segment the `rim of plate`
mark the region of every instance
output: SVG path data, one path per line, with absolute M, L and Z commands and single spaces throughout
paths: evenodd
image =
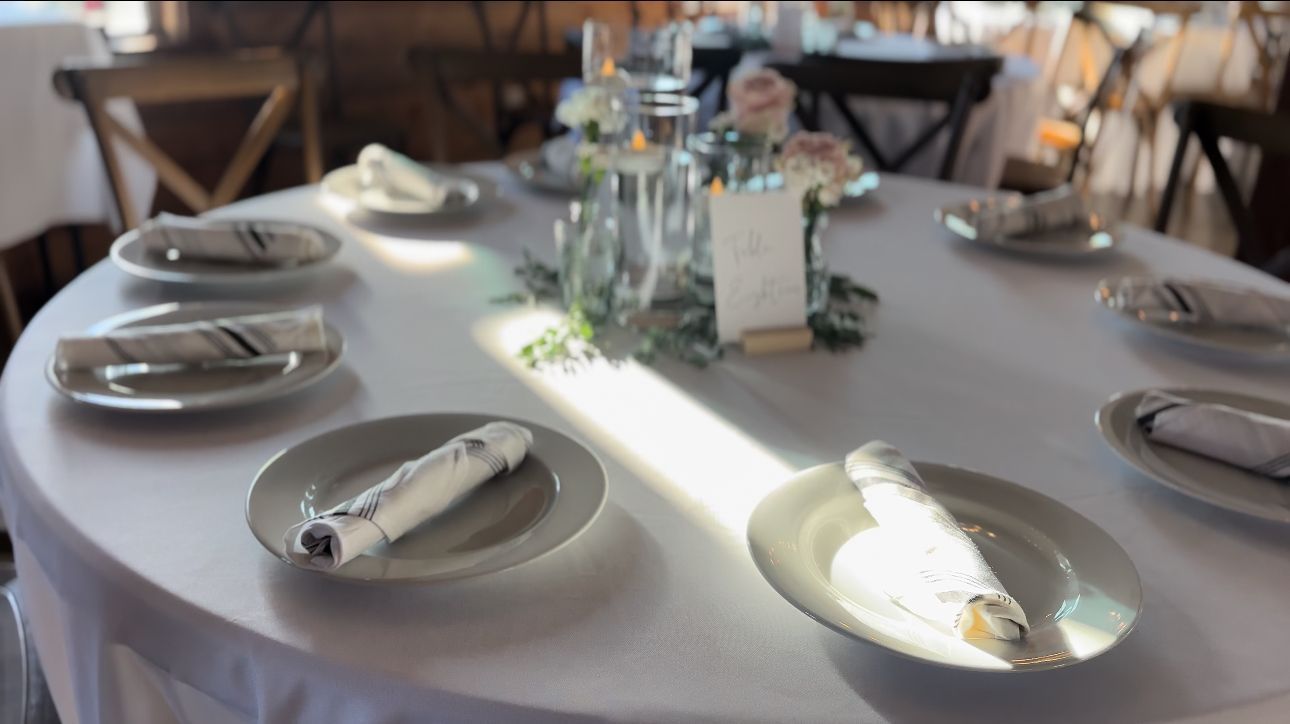
M 1243 400 L 1278 404 L 1290 410 L 1290 404 L 1279 400 L 1208 388 L 1173 387 L 1169 388 L 1144 388 L 1118 392 L 1108 399 L 1094 414 L 1093 422 L 1103 439 L 1120 460 L 1136 471 L 1171 490 L 1209 505 L 1233 512 L 1273 522 L 1290 524 L 1290 509 L 1280 508 L 1269 509 L 1259 506 L 1246 508 L 1237 506 L 1219 498 L 1204 495 L 1197 489 L 1179 483 L 1164 473 L 1148 465 L 1116 435 L 1110 418 L 1121 406 L 1134 403 L 1149 391 L 1158 391 L 1186 396 L 1203 395 L 1214 395 Z M 1268 511 L 1278 511 L 1279 515 L 1271 515 Z
M 484 209 L 496 202 L 500 192 L 496 183 L 492 179 L 449 164 L 427 164 L 428 167 L 440 173 L 468 180 L 477 185 L 478 195 L 475 200 L 464 206 L 446 209 L 442 208 L 433 211 L 417 210 L 404 211 L 386 208 L 382 209 L 364 205 L 356 195 L 348 192 L 346 188 L 351 185 L 351 178 L 359 173 L 357 164 L 350 164 L 336 168 L 324 175 L 320 185 L 324 192 L 354 203 L 357 209 L 376 216 L 405 219 L 414 218 L 448 218 L 472 214 Z
M 324 320 L 325 333 L 329 343 L 335 339 L 336 346 L 327 363 L 313 375 L 299 379 L 296 383 L 272 390 L 262 396 L 251 399 L 235 398 L 193 403 L 182 407 L 159 406 L 132 406 L 124 401 L 131 399 L 149 400 L 155 398 L 121 398 L 94 392 L 85 392 L 71 389 L 62 384 L 58 374 L 56 354 L 51 354 L 45 365 L 45 379 L 60 395 L 76 403 L 99 408 L 128 412 L 173 414 L 210 411 L 248 406 L 270 401 L 298 392 L 327 378 L 338 368 L 346 352 L 347 343 L 342 333 Z M 121 313 L 96 322 L 85 329 L 87 333 L 96 334 L 116 329 L 181 309 L 202 310 L 231 310 L 214 314 L 211 318 L 242 314 L 255 314 L 289 310 L 294 307 L 255 302 L 233 301 L 204 301 L 200 302 L 170 302 Z
M 509 172 L 530 188 L 546 193 L 555 194 L 577 194 L 576 185 L 563 179 L 558 175 L 551 172 L 541 163 L 541 154 L 540 149 L 524 149 L 507 154 L 503 160 Z M 531 166 L 536 173 L 530 175 L 523 174 L 520 167 L 525 164 Z
M 301 264 L 286 266 L 246 267 L 228 271 L 198 272 L 169 269 L 153 264 L 142 263 L 126 258 L 125 249 L 139 242 L 139 229 L 132 229 L 119 236 L 110 247 L 109 257 L 118 268 L 135 277 L 152 281 L 177 284 L 254 285 L 280 281 L 291 278 L 302 277 L 315 272 L 323 265 L 335 258 L 343 244 L 338 236 L 316 226 L 304 224 L 322 235 L 327 247 L 326 256 Z
M 1117 225 L 1109 224 L 1095 229 L 1090 227 L 1088 236 L 1085 242 L 1078 244 L 1055 243 L 1050 241 L 1020 239 L 1009 235 L 1001 235 L 983 239 L 968 235 L 948 221 L 950 217 L 965 217 L 970 215 L 964 212 L 970 202 L 951 204 L 933 210 L 934 220 L 957 237 L 986 248 L 1000 249 L 1026 256 L 1053 258 L 1079 258 L 1099 256 L 1116 250 L 1121 244 Z M 985 200 L 1000 203 L 1016 197 L 1010 194 L 999 197 L 992 197 Z M 1092 243 L 1093 238 L 1102 238 L 1104 243 L 1096 244 Z
M 999 668 L 972 667 L 937 659 L 923 657 L 891 647 L 879 640 L 867 637 L 855 630 L 851 630 L 831 620 L 827 616 L 816 611 L 783 586 L 764 566 L 751 535 L 751 523 L 760 509 L 772 496 L 791 485 L 800 477 L 809 472 L 838 465 L 838 463 L 826 463 L 801 470 L 759 502 L 753 513 L 746 538 L 750 554 L 762 578 L 783 598 L 801 613 L 827 628 L 845 637 L 907 660 L 947 669 L 992 674 L 1023 674 L 1065 668 L 1090 661 L 1114 649 L 1135 630 L 1142 617 L 1144 605 L 1141 576 L 1128 553 L 1112 536 L 1090 519 L 1056 499 L 1002 478 L 957 465 L 924 461 L 909 461 L 917 469 L 942 469 L 978 477 L 1021 490 L 1044 499 L 1087 527 L 1098 532 L 1119 556 L 1131 572 L 1136 583 L 1136 602 L 1133 618 L 1119 635 L 1102 649 L 1081 658 L 1069 658 L 1043 666 Z
M 244 506 L 244 515 L 249 529 L 261 546 L 283 564 L 294 570 L 347 584 L 379 587 L 400 586 L 435 585 L 506 572 L 541 559 L 562 549 L 583 534 L 601 515 L 608 499 L 608 474 L 600 457 L 580 439 L 550 427 L 508 415 L 490 415 L 486 413 L 450 411 L 389 416 L 360 421 L 324 431 L 282 449 L 273 455 L 257 470 L 247 491 Z M 574 447 L 582 451 L 595 466 L 599 491 L 597 502 L 590 514 L 563 538 L 529 555 L 519 555 L 514 552 L 525 549 L 523 543 L 510 551 L 503 550 L 481 561 L 480 565 L 502 559 L 509 551 L 514 558 L 502 565 L 472 573 L 459 570 L 437 575 L 383 579 L 343 576 L 332 572 L 298 566 L 287 559 L 281 549 L 282 541 L 281 534 L 274 540 L 267 540 L 261 536 L 252 520 L 252 497 L 263 476 L 274 464 L 297 448 L 321 438 L 355 428 L 400 420 L 413 420 L 428 417 L 475 417 L 509 421 L 531 428 L 536 428 L 572 443 Z M 548 523 L 554 511 L 549 511 L 530 529 L 534 532 Z M 559 505 L 559 494 L 554 505 Z
M 1098 305 L 1117 318 L 1131 322 L 1136 328 L 1143 329 L 1166 338 L 1185 343 L 1192 346 L 1223 353 L 1270 359 L 1290 358 L 1290 335 L 1286 336 L 1283 341 L 1274 346 L 1253 346 L 1227 343 L 1190 333 L 1188 325 L 1167 325 L 1148 322 L 1113 305 L 1110 295 L 1104 293 L 1112 283 L 1127 279 L 1155 280 L 1166 278 L 1152 275 L 1127 275 L 1123 276 L 1103 278 L 1096 284 L 1094 297 Z M 1186 280 L 1224 288 L 1236 292 L 1261 291 L 1251 287 L 1217 280 L 1191 278 Z

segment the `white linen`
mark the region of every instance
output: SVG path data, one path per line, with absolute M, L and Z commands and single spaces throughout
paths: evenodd
M 1220 404 L 1199 402 L 1186 397 L 1158 391 L 1149 391 L 1141 400 L 1135 411 L 1138 424 L 1150 440 L 1216 459 L 1261 475 L 1290 482 L 1290 420 L 1265 415 Z
M 298 566 L 323 570 L 336 570 L 381 541 L 394 542 L 408 531 L 445 511 L 485 482 L 514 470 L 523 460 L 532 442 L 532 432 L 519 425 L 504 421 L 491 423 L 460 435 L 422 457 L 405 463 L 393 474 L 355 497 L 291 527 L 283 538 L 289 558 Z
M 0 114 L 0 250 L 21 242 L 50 228 L 66 224 L 118 223 L 116 208 L 95 139 L 80 105 L 57 96 L 50 79 L 62 60 L 77 57 L 107 59 L 112 55 L 101 32 L 74 21 L 24 11 L 20 3 L 0 3 L 0 98 L 4 104 Z M 151 166 L 118 141 L 116 147 L 123 177 L 138 219 L 148 217 L 157 178 Z M 142 132 L 141 120 L 133 104 L 120 98 L 108 102 L 108 111 L 129 129 Z
M 976 215 L 972 226 L 967 227 L 975 231 L 975 239 L 989 239 L 1004 236 L 1025 236 L 1070 226 L 1088 218 L 1089 211 L 1083 199 L 1068 185 L 1059 188 L 1026 196 L 1018 206 L 1003 205 L 984 209 Z
M 1145 321 L 1172 322 L 1282 330 L 1290 335 L 1290 298 L 1265 294 L 1254 288 L 1244 290 L 1225 285 L 1169 278 L 1126 277 L 1112 282 L 1112 292 L 1120 308 L 1133 312 Z
M 568 211 L 564 200 L 534 195 L 499 164 L 471 167 L 501 184 L 508 207 L 424 239 L 407 239 L 407 225 L 350 227 L 308 186 L 237 203 L 228 218 L 274 217 L 316 225 L 346 240 L 334 269 L 307 286 L 269 289 L 267 298 L 289 306 L 319 300 L 350 343 L 343 373 L 283 403 L 209 415 L 115 420 L 70 408 L 41 377 L 58 335 L 158 298 L 105 264 L 92 268 L 47 304 L 16 345 L 0 384 L 0 466 L 6 519 L 29 556 L 19 559 L 19 573 L 46 572 L 58 604 L 29 606 L 43 660 L 61 662 L 49 675 L 64 721 L 85 724 L 182 721 L 205 724 L 172 690 L 198 691 L 250 722 L 540 721 L 887 722 L 1261 722 L 1290 705 L 1290 627 L 1282 626 L 1290 593 L 1290 557 L 1282 530 L 1184 501 L 1120 463 L 1091 428 L 1093 411 L 1120 389 L 1194 386 L 1285 398 L 1286 370 L 1282 366 L 1206 364 L 1163 345 L 1126 341 L 1116 320 L 1095 310 L 1091 292 L 1103 277 L 1132 273 L 1209 278 L 1285 295 L 1286 285 L 1243 265 L 1135 227 L 1126 227 L 1121 253 L 1096 264 L 1036 264 L 950 245 L 930 218 L 932 209 L 981 197 L 981 190 L 885 175 L 877 204 L 831 210 L 827 244 L 830 266 L 880 291 L 872 341 L 856 353 L 747 358 L 736 353 L 702 371 L 682 365 L 593 364 L 572 373 L 529 371 L 511 353 L 550 324 L 541 312 L 489 303 L 527 246 L 551 264 L 555 249 L 531 241 Z M 1143 623 L 1122 644 L 1093 662 L 1037 676 L 979 676 L 907 662 L 824 629 L 780 597 L 759 574 L 747 553 L 746 522 L 752 508 L 789 474 L 881 434 L 916 459 L 943 459 L 1016 482 L 1066 504 L 1107 531 L 1130 555 L 1148 591 Z M 585 533 L 554 553 L 502 574 L 445 585 L 376 588 L 315 579 L 272 559 L 246 529 L 245 490 L 264 462 L 286 447 L 347 424 L 385 415 L 473 411 L 532 421 L 581 438 L 603 462 L 610 482 L 605 510 Z M 148 671 L 124 663 L 132 656 L 150 663 Z
M 380 144 L 370 144 L 361 150 L 357 161 L 363 193 L 376 192 L 394 199 L 410 199 L 424 202 L 433 209 L 464 202 L 471 194 L 473 183 L 441 174 L 415 161 Z
M 881 583 L 894 602 L 926 620 L 965 639 L 993 638 L 1014 641 L 1020 639 L 1030 628 L 1024 611 L 1001 583 L 977 547 L 961 529 L 953 515 L 931 495 L 913 466 L 900 452 L 886 442 L 873 441 L 849 453 L 845 460 L 845 471 L 863 497 L 865 507 L 892 544 L 891 555 L 898 564 L 888 568 L 894 575 Z
M 323 258 L 328 250 L 325 240 L 318 230 L 306 225 L 271 221 L 254 221 L 199 218 L 162 213 L 139 226 L 140 240 L 150 252 L 167 255 L 173 251 L 184 257 L 254 266 L 308 263 Z
M 326 349 L 326 337 L 321 308 L 315 306 L 303 309 L 256 315 L 249 315 L 164 325 L 146 325 L 113 330 L 101 335 L 69 334 L 59 338 L 55 357 L 62 368 L 83 369 L 125 364 L 188 364 L 243 359 L 294 352 L 308 352 Z

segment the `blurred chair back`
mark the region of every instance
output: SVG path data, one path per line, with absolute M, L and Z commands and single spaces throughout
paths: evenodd
M 834 104 L 858 141 L 875 161 L 879 170 L 898 171 L 933 142 L 943 130 L 949 138 L 938 176 L 945 181 L 951 178 L 971 108 L 989 96 L 992 78 L 1002 68 L 1002 59 L 995 57 L 937 60 L 922 62 L 891 62 L 808 55 L 798 64 L 773 64 L 775 69 L 798 85 L 799 91 L 797 118 L 807 130 L 818 130 L 821 101 L 827 97 Z M 931 124 L 904 150 L 880 149 L 864 124 L 852 111 L 847 102 L 852 96 L 862 96 L 947 103 L 946 113 Z
M 433 152 L 436 160 L 445 160 L 449 123 L 454 118 L 475 134 L 495 156 L 503 155 L 516 132 L 526 124 L 538 124 L 546 135 L 553 112 L 555 94 L 550 87 L 565 79 L 580 78 L 582 74 L 581 55 L 568 52 L 560 54 L 461 50 L 440 50 L 420 45 L 410 51 L 409 60 L 414 70 L 426 83 L 441 114 L 433 126 Z M 485 84 L 502 90 L 494 94 L 493 122 L 489 124 L 461 103 L 458 92 L 465 87 Z
M 1238 244 L 1236 258 L 1244 262 L 1261 267 L 1283 278 L 1290 278 L 1290 248 L 1273 250 L 1259 234 L 1253 215 L 1219 146 L 1219 139 L 1227 139 L 1259 148 L 1263 154 L 1290 157 L 1290 113 L 1272 113 L 1199 101 L 1189 101 L 1176 104 L 1176 118 L 1180 131 L 1178 143 L 1160 205 L 1155 226 L 1157 231 L 1164 233 L 1168 224 L 1170 213 L 1181 182 L 1182 168 L 1190 136 L 1194 135 L 1212 168 L 1217 186 L 1237 231 Z
M 106 63 L 69 61 L 56 71 L 53 82 L 60 95 L 82 103 L 99 146 L 124 226 L 133 229 L 143 220 L 134 217 L 116 154 L 114 140 L 119 140 L 153 165 L 160 181 L 194 211 L 200 212 L 235 201 L 294 107 L 299 104 L 306 179 L 316 183 L 322 175 L 315 93 L 311 80 L 295 57 L 274 53 L 241 53 L 232 55 L 147 58 L 118 58 Z M 154 143 L 122 125 L 106 109 L 111 99 L 126 98 L 139 105 L 248 98 L 268 95 L 212 191 L 205 188 Z

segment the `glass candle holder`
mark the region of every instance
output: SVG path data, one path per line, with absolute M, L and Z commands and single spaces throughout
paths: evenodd
M 692 47 L 693 28 L 689 23 L 672 23 L 650 30 L 613 25 L 588 19 L 583 25 L 583 80 L 589 83 L 616 73 L 622 77 L 632 88 L 654 92 L 677 92 L 687 88 L 691 76 L 693 52 Z
M 616 158 L 615 173 L 618 192 L 616 217 L 622 248 L 619 302 L 623 312 L 661 308 L 681 302 L 689 286 L 689 265 L 695 229 L 695 199 L 698 173 L 691 154 L 686 150 L 650 144 L 643 147 L 620 149 Z

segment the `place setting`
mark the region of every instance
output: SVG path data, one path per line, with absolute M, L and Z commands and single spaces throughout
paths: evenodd
M 1290 296 L 1272 295 L 1250 287 L 1209 280 L 1165 277 L 1131 276 L 1104 280 L 1098 284 L 1095 294 L 1096 303 L 1133 328 L 1197 348 L 1229 355 L 1277 361 L 1290 360 Z
M 1028 195 L 1014 194 L 996 195 L 938 208 L 933 215 L 936 222 L 957 236 L 979 246 L 1024 256 L 1068 260 L 1103 256 L 1118 247 L 1119 237 L 1117 226 L 1092 210 L 1080 194 L 1068 185 L 1056 189 Z
M 320 306 L 289 310 L 268 303 L 230 302 L 168 303 L 116 315 L 90 326 L 82 332 L 63 334 L 46 366 L 46 379 L 61 395 L 78 404 L 121 411 L 161 413 L 208 411 L 264 402 L 293 393 L 320 382 L 338 368 L 344 352 L 344 338 L 338 330 L 326 323 Z
M 910 461 L 888 443 L 874 441 L 855 449 L 843 461 L 803 470 L 767 496 L 751 515 L 746 533 L 753 560 L 769 584 L 802 612 L 839 634 L 913 660 L 949 668 L 1000 673 L 1041 671 L 1085 662 L 1108 651 L 1131 633 L 1142 610 L 1142 590 L 1137 571 L 1125 552 L 1107 533 L 1065 505 L 1018 484 L 951 465 Z
M 455 166 L 419 163 L 405 155 L 379 144 L 368 144 L 358 155 L 356 163 L 338 168 L 325 175 L 322 181 L 323 193 L 341 200 L 351 208 L 348 217 L 366 217 L 376 221 L 417 224 L 461 218 L 495 209 L 499 200 L 499 191 L 495 182 L 486 177 Z

